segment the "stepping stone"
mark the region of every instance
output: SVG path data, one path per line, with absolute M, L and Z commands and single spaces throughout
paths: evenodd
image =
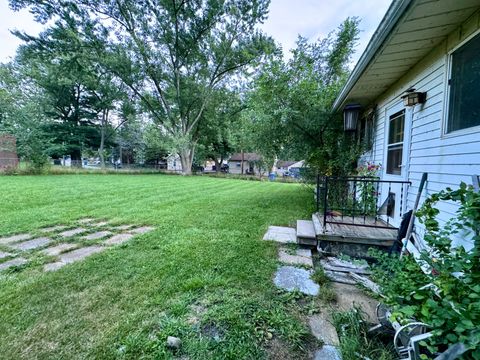
M 129 230 L 129 233 L 138 234 L 143 234 L 151 231 L 155 228 L 147 226 L 143 226 L 143 227 L 136 228 Z
M 108 246 L 113 245 L 117 245 L 122 244 L 127 241 L 134 237 L 134 235 L 129 233 L 126 233 L 122 234 L 118 234 L 106 240 L 103 244 Z
M 105 250 L 105 248 L 98 246 L 91 246 L 89 247 L 81 248 L 70 252 L 64 253 L 59 256 L 60 261 L 44 265 L 44 271 L 54 271 L 66 265 L 82 260 L 91 255 L 97 253 L 101 252 Z
M 305 294 L 314 296 L 318 295 L 320 287 L 314 281 L 309 278 L 313 272 L 312 270 L 307 270 L 290 266 L 281 266 L 277 271 L 274 278 L 274 282 L 276 286 L 283 289 L 288 291 L 292 291 L 297 290 Z
M 315 233 L 317 236 L 322 235 L 324 235 L 324 230 L 319 218 L 320 215 L 318 213 L 314 213 L 313 215 L 312 213 L 312 222 L 314 227 Z
M 44 233 L 48 233 L 62 230 L 66 228 L 66 226 L 62 225 L 58 225 L 56 226 L 48 227 L 40 229 L 40 232 Z
M 109 224 L 109 221 L 102 221 L 97 223 L 91 224 L 91 226 L 100 227 L 105 226 Z
M 316 351 L 314 356 L 314 360 L 342 360 L 342 357 L 340 352 L 337 347 L 330 345 L 324 345 L 321 349 Z
M 61 233 L 59 235 L 63 237 L 70 237 L 86 232 L 87 230 L 83 228 L 76 228 L 74 229 L 68 230 Z
M 288 249 L 282 248 L 279 251 L 279 260 L 284 263 L 294 265 L 303 265 L 309 267 L 313 267 L 313 263 L 310 250 L 301 249 L 296 249 L 294 254 L 289 253 Z
M 331 318 L 325 312 L 320 314 L 311 316 L 308 320 L 311 331 L 314 336 L 324 344 L 328 345 L 339 346 L 339 341 L 336 329 L 333 324 Z
M 269 227 L 263 238 L 263 240 L 269 241 L 273 241 L 281 243 L 296 243 L 296 233 L 295 229 L 288 227 L 273 226 L 269 226 Z
M 85 218 L 77 220 L 78 223 L 83 224 L 89 223 L 95 220 L 94 218 Z
M 325 274 L 330 280 L 334 282 L 346 284 L 355 285 L 356 283 L 350 276 L 348 273 L 335 271 L 325 270 Z
M 38 238 L 23 242 L 10 245 L 8 246 L 10 247 L 18 250 L 25 251 L 40 248 L 38 247 L 43 247 L 51 242 L 51 239 L 44 237 L 40 238 Z
M 12 256 L 14 256 L 14 254 L 6 252 L 0 251 L 0 259 L 2 259 Z
M 129 229 L 134 225 L 118 225 L 120 226 L 116 226 L 111 229 L 117 230 L 121 230 L 121 231 Z
M 313 222 L 309 220 L 297 220 L 297 225 L 296 238 L 298 243 L 302 245 L 317 246 L 317 242 L 316 235 L 314 227 Z
M 109 231 L 99 231 L 101 232 L 97 232 L 84 236 L 83 239 L 90 240 L 94 240 L 103 238 L 111 234 L 113 234 Z
M 0 271 L 7 269 L 14 266 L 20 266 L 26 264 L 28 261 L 26 259 L 22 258 L 15 258 L 17 259 L 13 259 L 0 264 Z
M 0 244 L 7 244 L 19 241 L 21 241 L 29 239 L 32 237 L 30 234 L 18 234 L 16 235 L 10 236 L 8 237 L 0 238 Z
M 62 253 L 72 249 L 77 248 L 77 244 L 63 243 L 62 244 L 42 250 L 42 251 L 45 255 L 52 256 L 57 256 Z

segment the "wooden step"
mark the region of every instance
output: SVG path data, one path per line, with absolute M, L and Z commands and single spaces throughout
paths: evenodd
M 312 221 L 308 220 L 297 220 L 297 243 L 302 245 L 315 246 L 317 245 L 317 240 L 315 232 L 315 229 Z
M 324 230 L 319 218 L 320 215 L 317 213 L 313 213 L 312 216 L 312 220 L 316 236 L 322 235 Z

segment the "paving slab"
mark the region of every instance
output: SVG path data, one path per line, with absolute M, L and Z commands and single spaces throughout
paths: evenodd
M 129 230 L 129 233 L 138 234 L 143 234 L 151 231 L 155 229 L 154 228 L 149 226 L 142 226 L 144 227 L 140 227 Z
M 67 243 L 63 243 L 58 245 L 42 250 L 43 253 L 49 256 L 57 256 L 62 253 L 67 251 L 70 250 L 77 248 L 76 244 Z
M 84 236 L 83 239 L 90 240 L 94 240 L 103 238 L 108 236 L 112 234 L 110 231 L 101 231 L 97 232 Z
M 82 260 L 91 255 L 101 252 L 105 250 L 105 248 L 98 246 L 91 246 L 77 249 L 70 252 L 64 253 L 59 255 L 59 261 L 52 263 L 44 265 L 44 271 L 54 271 L 66 265 Z
M 51 239 L 44 237 L 40 237 L 42 238 L 38 238 L 22 242 L 9 245 L 8 246 L 12 248 L 17 250 L 26 251 L 39 248 L 48 245 L 51 241 Z
M 269 227 L 263 238 L 263 240 L 269 241 L 273 241 L 281 243 L 296 243 L 296 232 L 294 228 L 287 227 L 273 226 L 269 226 Z
M 339 346 L 339 340 L 336 329 L 330 316 L 326 313 L 321 313 L 309 317 L 308 320 L 311 331 L 314 336 L 324 344 L 328 345 Z
M 355 285 L 351 285 L 339 283 L 332 283 L 333 288 L 337 294 L 337 306 L 340 310 L 345 311 L 349 311 L 356 307 L 361 308 L 363 312 L 367 317 L 367 321 L 371 323 L 377 323 L 378 321 L 376 314 L 376 307 L 379 302 L 367 294 L 364 290 L 360 288 Z
M 0 259 L 1 259 L 9 257 L 14 256 L 14 254 L 6 252 L 0 251 Z
M 94 221 L 96 219 L 92 218 L 85 218 L 77 220 L 78 223 L 83 224 L 89 223 Z
M 313 262 L 311 252 L 307 250 L 301 249 L 296 249 L 294 255 L 288 250 L 290 249 L 282 248 L 279 251 L 279 260 L 284 263 L 294 265 L 301 265 L 309 267 L 313 267 Z
M 109 224 L 109 221 L 99 221 L 101 222 L 91 224 L 91 226 L 100 227 L 105 226 Z
M 76 228 L 74 229 L 68 230 L 61 233 L 59 235 L 63 237 L 70 237 L 83 233 L 87 231 L 85 228 Z
M 318 295 L 320 287 L 314 281 L 309 278 L 313 272 L 312 270 L 306 270 L 301 268 L 297 268 L 292 266 L 281 266 L 277 271 L 274 278 L 274 282 L 276 286 L 283 289 L 288 291 L 292 291 L 297 290 L 305 294 L 314 296 Z
M 18 234 L 12 236 L 0 238 L 0 244 L 9 244 L 15 242 L 26 240 L 32 238 L 32 235 L 30 234 Z
M 297 220 L 297 228 L 296 235 L 297 243 L 304 245 L 311 246 L 317 246 L 317 240 L 313 222 L 309 220 Z
M 342 357 L 340 352 L 338 348 L 334 346 L 330 345 L 324 345 L 321 349 L 316 351 L 314 356 L 314 360 L 342 360 Z
M 106 245 L 110 246 L 111 245 L 118 245 L 123 243 L 129 240 L 134 237 L 134 235 L 129 233 L 122 233 L 124 234 L 119 234 L 115 235 L 110 238 L 106 240 L 105 240 L 103 244 Z
M 332 282 L 336 283 L 340 283 L 354 285 L 357 283 L 350 277 L 351 276 L 347 273 L 328 270 L 324 270 L 325 274 Z
M 14 266 L 20 266 L 25 264 L 28 262 L 27 259 L 21 258 L 17 258 L 1 263 L 0 266 L 0 271 L 7 269 Z
M 40 232 L 45 233 L 47 233 L 59 231 L 64 229 L 68 226 L 62 225 L 55 225 L 57 226 L 53 226 L 40 229 Z
M 112 229 L 117 230 L 121 230 L 121 231 L 129 229 L 135 225 L 118 225 L 120 226 L 116 226 L 112 227 Z

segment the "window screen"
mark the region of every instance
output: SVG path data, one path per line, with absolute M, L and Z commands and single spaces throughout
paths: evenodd
M 387 151 L 387 174 L 401 175 L 401 170 L 403 149 L 404 133 L 405 111 L 403 110 L 390 116 L 389 121 L 389 131 Z
M 451 77 L 449 82 L 450 90 L 447 133 L 450 132 L 480 125 L 480 92 L 479 88 L 480 80 L 480 35 L 478 35 L 453 53 L 451 59 Z

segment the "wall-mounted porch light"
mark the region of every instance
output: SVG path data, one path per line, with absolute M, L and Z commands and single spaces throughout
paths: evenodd
M 344 114 L 344 131 L 347 132 L 352 132 L 356 131 L 359 117 L 361 108 L 361 106 L 357 104 L 350 104 L 346 105 L 343 112 Z
M 414 90 L 416 89 L 410 89 L 405 92 L 405 94 L 401 97 L 403 100 L 405 108 L 406 107 L 412 106 L 425 103 L 426 99 L 426 92 L 418 92 Z

